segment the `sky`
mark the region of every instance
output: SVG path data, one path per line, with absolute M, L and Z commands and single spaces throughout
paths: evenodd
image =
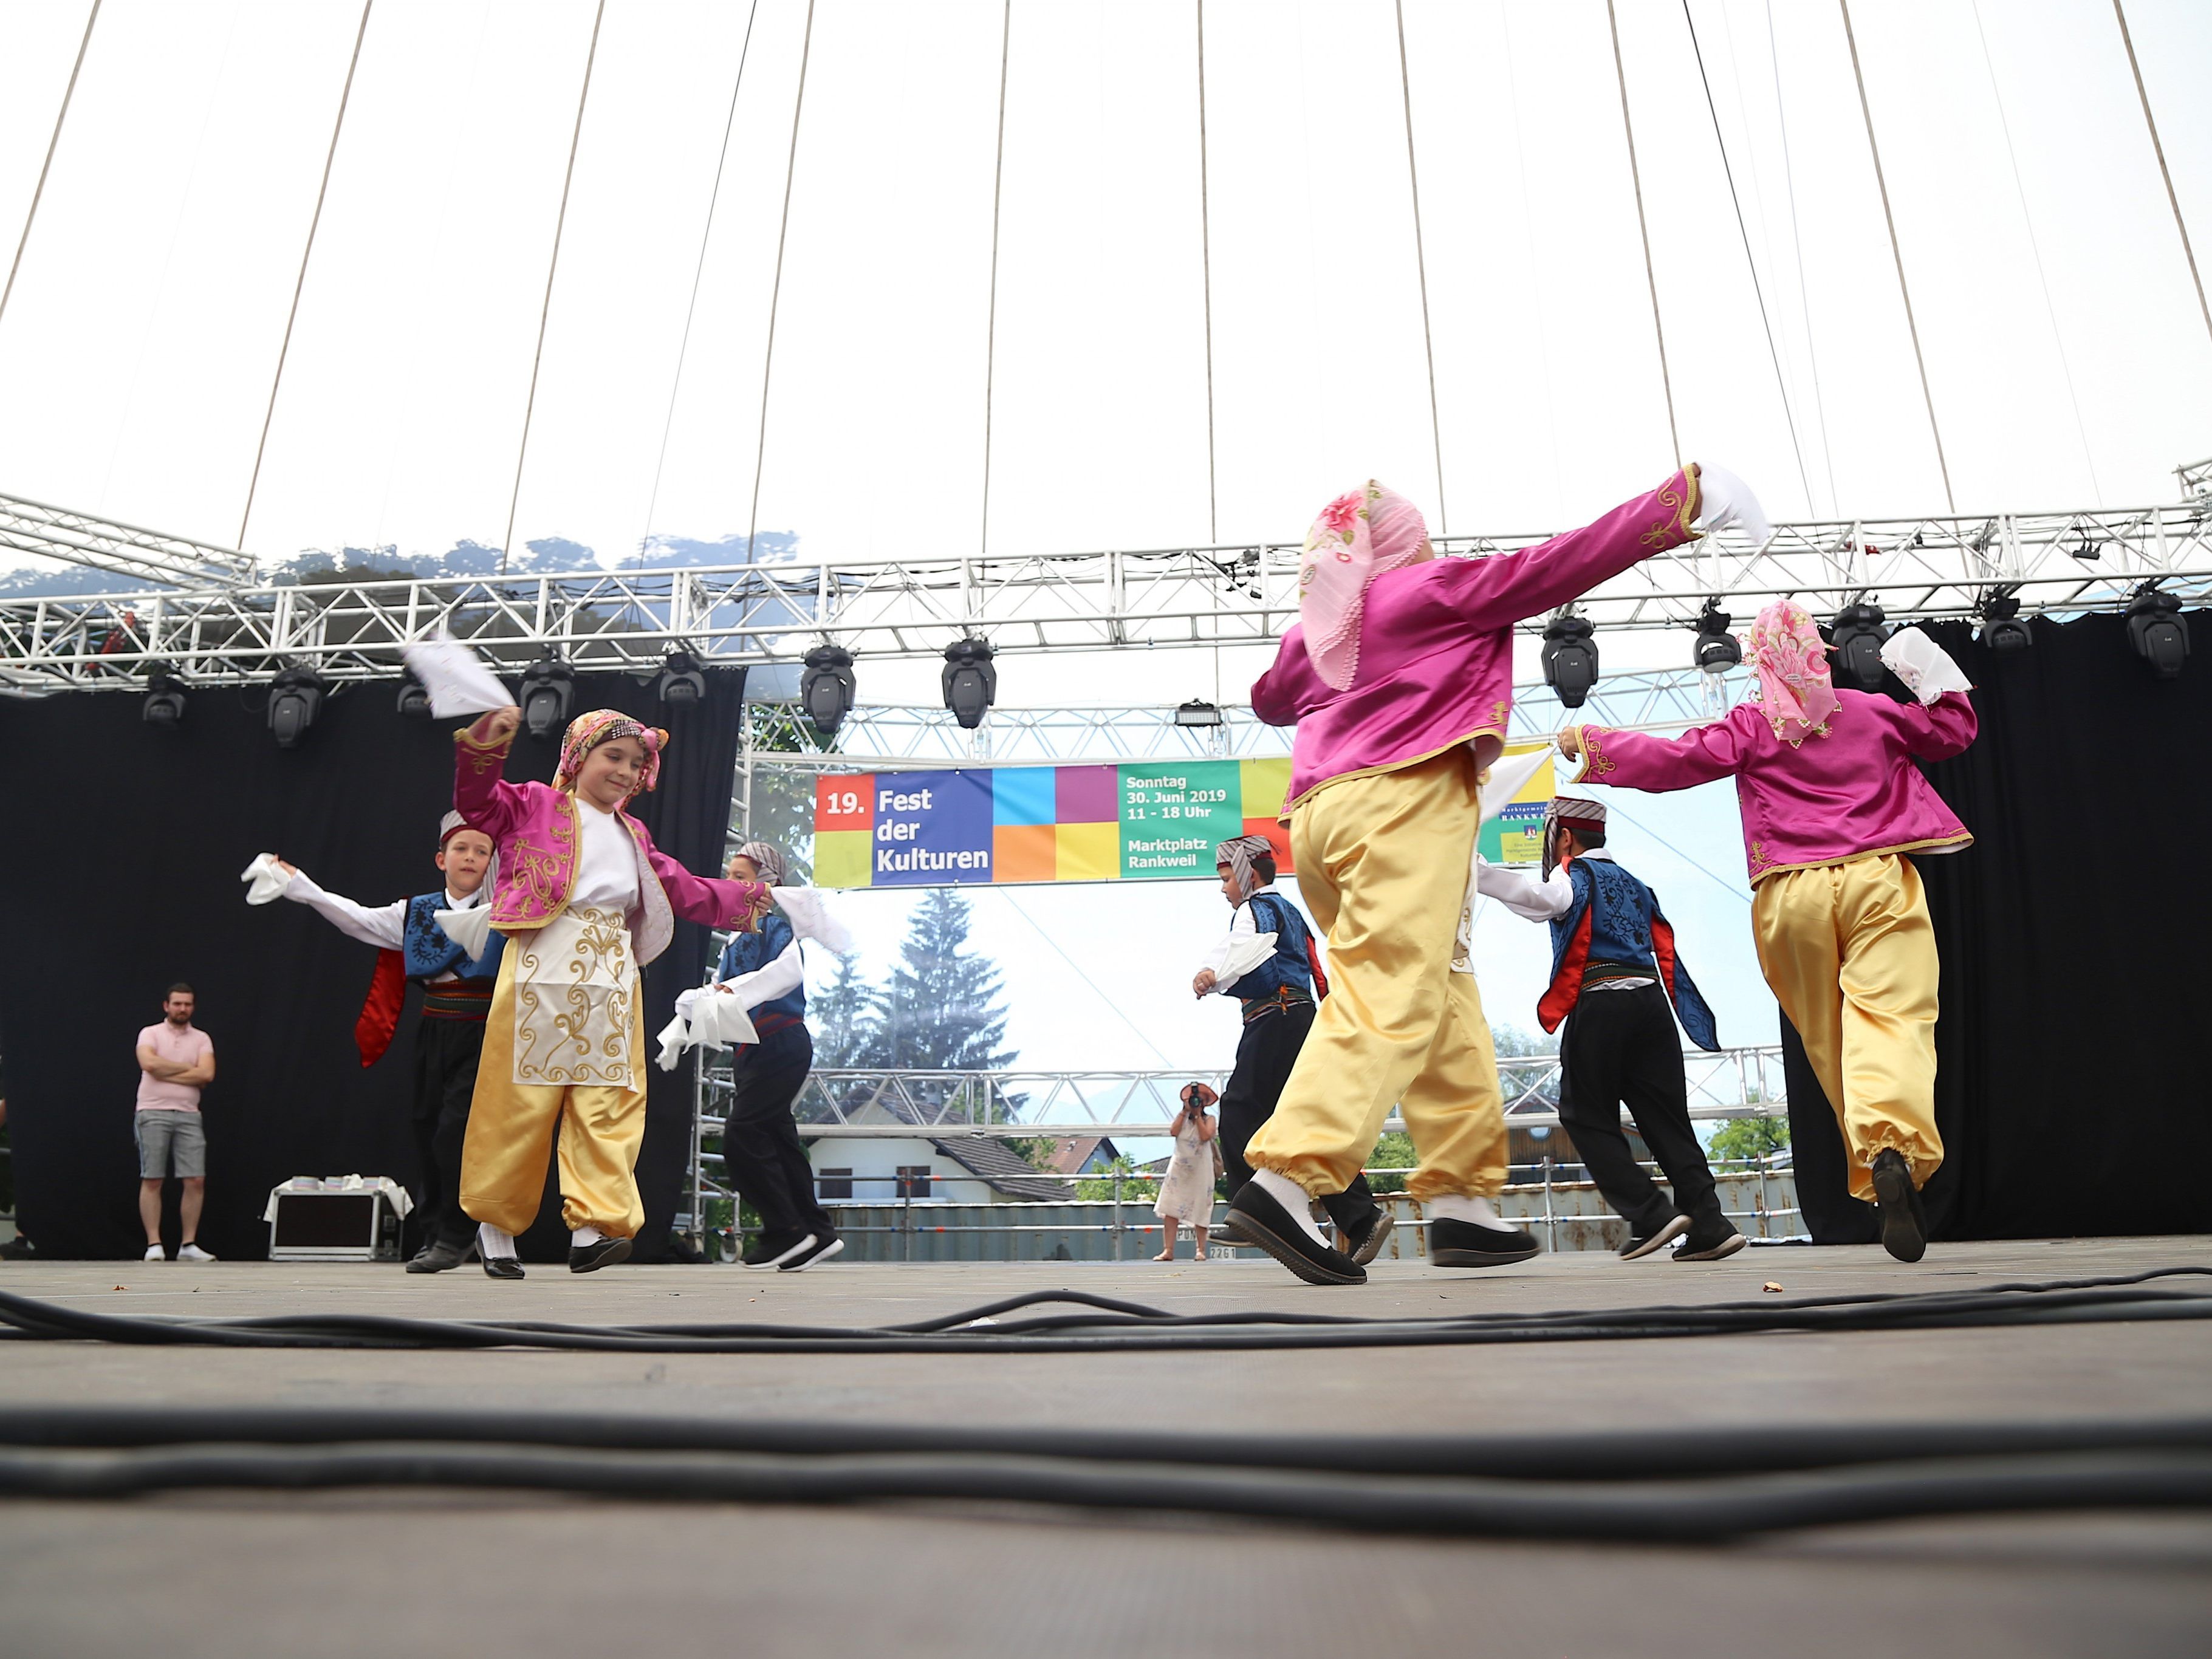
M 1564 529 L 1650 485 L 1674 460 L 1603 1 L 1404 0 L 1403 18 L 1421 223 L 1417 247 L 1395 14 L 1389 0 L 1212 0 L 1205 8 L 1202 219 L 1197 9 L 1189 1 L 821 0 L 607 0 L 549 303 L 546 283 L 596 0 L 376 0 L 362 44 L 242 545 L 269 558 L 352 545 L 434 555 L 463 540 L 566 537 L 617 562 L 655 537 L 791 531 L 804 556 L 854 558 L 1297 539 L 1316 507 L 1365 476 L 1385 479 L 1453 533 Z M 106 0 L 0 328 L 0 491 L 234 545 L 361 9 L 345 0 Z M 1859 0 L 1851 15 L 1951 489 L 1961 513 L 2172 501 L 2174 465 L 2212 453 L 2212 348 L 2106 0 Z M 1620 36 L 1681 450 L 1748 478 L 1777 519 L 1942 512 L 1948 505 L 1838 7 L 1822 3 L 1620 0 Z M 979 893 L 978 939 L 1008 968 L 1016 1045 L 1033 1065 L 1195 1064 L 1231 1052 L 1234 1016 L 1178 988 L 1226 910 L 1204 884 Z M 1725 792 L 1623 803 L 1622 857 L 1659 887 L 1732 1042 L 1769 1039 L 1774 1017 L 1752 963 L 1734 806 Z M 13 257 L 85 21 L 81 0 L 9 0 L 0 6 L 0 257 Z M 2212 257 L 2212 9 L 2185 0 L 2132 0 L 2127 10 L 2184 216 Z M 1237 702 L 1267 653 L 1249 651 L 1010 663 L 1007 703 Z M 1497 915 L 1485 921 L 1484 981 L 1495 1021 L 1530 1023 L 1544 931 Z M 889 961 L 908 900 L 869 893 L 845 900 L 872 967 Z M 864 700 L 934 702 L 935 664 L 864 665 Z M 1671 664 L 1686 641 L 1650 635 L 1606 641 L 1608 667 Z

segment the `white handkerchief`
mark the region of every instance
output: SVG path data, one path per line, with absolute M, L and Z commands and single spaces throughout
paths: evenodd
M 1901 628 L 1890 635 L 1880 652 L 1881 660 L 1925 706 L 1946 693 L 1971 691 L 1973 686 L 1952 659 L 1929 636 L 1917 628 Z
M 478 714 L 510 706 L 514 699 L 475 652 L 443 636 L 410 643 L 402 649 L 406 664 L 429 694 L 433 714 L 440 718 Z
M 840 956 L 849 954 L 854 945 L 848 928 L 830 913 L 817 890 L 805 887 L 778 886 L 769 890 L 776 902 L 782 908 L 798 939 L 816 940 Z
M 1553 751 L 1548 744 L 1541 744 L 1524 754 L 1506 754 L 1493 762 L 1480 788 L 1480 814 L 1486 823 L 1508 805 L 1539 769 L 1550 763 Z
M 434 919 L 450 940 L 467 952 L 471 961 L 481 957 L 488 943 L 490 931 L 490 906 L 487 902 L 458 910 L 442 909 L 434 912 Z
M 258 855 L 241 873 L 241 881 L 250 884 L 245 900 L 251 905 L 267 904 L 283 895 L 290 884 L 291 874 L 277 866 L 276 854 L 264 853 Z
M 1264 963 L 1273 955 L 1279 936 L 1276 933 L 1268 932 L 1246 935 L 1231 935 L 1227 945 L 1225 960 L 1217 976 L 1222 985 L 1231 984 Z
M 677 997 L 674 1018 L 656 1035 L 660 1047 L 657 1062 L 662 1071 L 673 1071 L 684 1049 L 699 1045 L 720 1050 L 733 1043 L 755 1043 L 759 1038 L 747 1012 L 735 997 L 710 986 L 687 989 Z

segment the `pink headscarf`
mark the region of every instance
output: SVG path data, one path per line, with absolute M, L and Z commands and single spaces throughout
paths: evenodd
M 591 750 L 607 741 L 622 738 L 637 738 L 646 750 L 638 783 L 631 795 L 653 790 L 657 785 L 661 751 L 668 738 L 665 731 L 648 727 L 619 711 L 602 708 L 580 715 L 569 724 L 563 738 L 554 781 L 556 788 L 573 794 L 583 761 Z
M 1359 630 L 1367 586 L 1378 574 L 1431 556 L 1423 516 L 1411 501 L 1370 479 L 1364 487 L 1337 498 L 1322 509 L 1307 534 L 1301 570 L 1300 601 L 1305 648 L 1318 675 L 1334 690 L 1348 690 L 1357 673 Z
M 1759 675 L 1761 709 L 1778 736 L 1796 748 L 1810 735 L 1826 736 L 1829 720 L 1840 705 L 1833 687 L 1826 646 L 1810 614 L 1796 602 L 1784 599 L 1761 610 L 1747 640 Z

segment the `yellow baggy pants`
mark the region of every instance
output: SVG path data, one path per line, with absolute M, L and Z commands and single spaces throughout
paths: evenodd
M 1363 1169 L 1393 1105 L 1401 1109 L 1419 1160 L 1407 1192 L 1417 1200 L 1447 1195 L 1494 1196 L 1505 1182 L 1507 1137 L 1492 1042 L 1473 975 L 1450 970 L 1480 814 L 1476 767 L 1462 745 L 1413 767 L 1333 783 L 1294 809 L 1290 832 L 1299 889 L 1327 942 L 1329 988 L 1274 1113 L 1246 1148 L 1252 1166 L 1278 1171 L 1317 1197 L 1343 1190 Z
M 527 1230 L 539 1212 L 550 1146 L 557 1123 L 559 1177 L 564 1223 L 572 1230 L 589 1225 L 611 1237 L 635 1237 L 645 1218 L 634 1174 L 646 1126 L 646 1052 L 641 1020 L 633 1016 L 629 1039 L 630 1073 L 635 1086 L 521 1085 L 514 1082 L 515 967 L 518 953 L 512 946 L 503 952 L 490 1006 L 464 1148 L 459 1201 L 468 1216 L 514 1235 Z
M 1755 888 L 1752 914 L 1758 957 L 1771 989 L 1797 1032 L 1841 1126 L 1849 1155 L 1850 1192 L 1863 1200 L 1874 1197 L 1869 1167 L 1880 1151 L 1894 1147 L 1910 1164 L 1916 1185 L 1923 1185 L 1944 1158 L 1933 1108 L 1940 965 L 1931 923 L 1917 870 L 1902 855 L 1885 854 L 1769 876 Z

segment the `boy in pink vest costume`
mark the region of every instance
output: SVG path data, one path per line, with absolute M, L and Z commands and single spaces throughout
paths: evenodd
M 1474 560 L 1436 558 L 1418 508 L 1373 482 L 1328 504 L 1309 533 L 1301 574 L 1301 623 L 1285 634 L 1275 665 L 1252 689 L 1254 711 L 1273 725 L 1297 724 L 1287 818 L 1301 892 L 1326 938 L 1332 983 L 1273 1115 L 1245 1149 L 1255 1173 L 1231 1204 L 1231 1227 L 1312 1284 L 1361 1284 L 1365 1269 L 1320 1239 L 1306 1200 L 1343 1191 L 1359 1174 L 1393 1106 L 1401 1109 L 1420 1161 L 1407 1190 L 1428 1210 L 1430 1259 L 1445 1266 L 1490 1266 L 1524 1259 L 1538 1248 L 1527 1234 L 1503 1225 L 1490 1201 L 1506 1180 L 1506 1132 L 1492 1041 L 1472 974 L 1451 970 L 1480 817 L 1479 776 L 1502 750 L 1510 706 L 1513 624 L 1564 604 L 1652 555 L 1679 545 L 1756 506 L 1732 479 L 1733 500 L 1710 501 L 1694 465 L 1590 525 L 1518 553 Z
M 1973 839 L 1913 763 L 1956 757 L 1974 740 L 1978 718 L 1964 691 L 1931 692 L 1914 704 L 1832 685 L 1826 645 L 1804 607 L 1784 599 L 1763 610 L 1748 640 L 1761 683 L 1761 698 L 1672 739 L 1583 725 L 1562 734 L 1561 750 L 1583 763 L 1575 781 L 1661 793 L 1735 777 L 1753 896 L 1753 926 L 1762 971 L 1802 1042 L 1844 1130 L 1853 1195 L 1881 1205 L 1883 1245 L 1908 1262 L 1924 1254 L 1927 1230 L 1917 1193 L 1943 1161 L 1934 1109 L 1939 960 L 1922 884 L 1908 854 L 1949 854 Z M 1964 679 L 1932 644 L 1921 645 L 1961 685 Z
M 572 1230 L 571 1271 L 586 1272 L 627 1259 L 644 1216 L 633 1174 L 645 1126 L 645 1051 L 638 969 L 667 948 L 677 915 L 713 927 L 750 932 L 773 902 L 763 883 L 698 878 L 654 848 L 647 831 L 625 811 L 629 799 L 654 787 L 666 735 L 610 709 L 590 712 L 570 723 L 553 785 L 506 782 L 501 774 L 520 716 L 513 706 L 485 715 L 457 736 L 455 809 L 495 842 L 498 870 L 488 924 L 509 937 L 495 988 L 463 1155 L 459 1201 L 478 1228 L 484 1270 L 494 1278 L 521 1279 L 513 1237 L 530 1225 L 539 1208 L 549 1142 L 556 1125 L 563 1218 Z

